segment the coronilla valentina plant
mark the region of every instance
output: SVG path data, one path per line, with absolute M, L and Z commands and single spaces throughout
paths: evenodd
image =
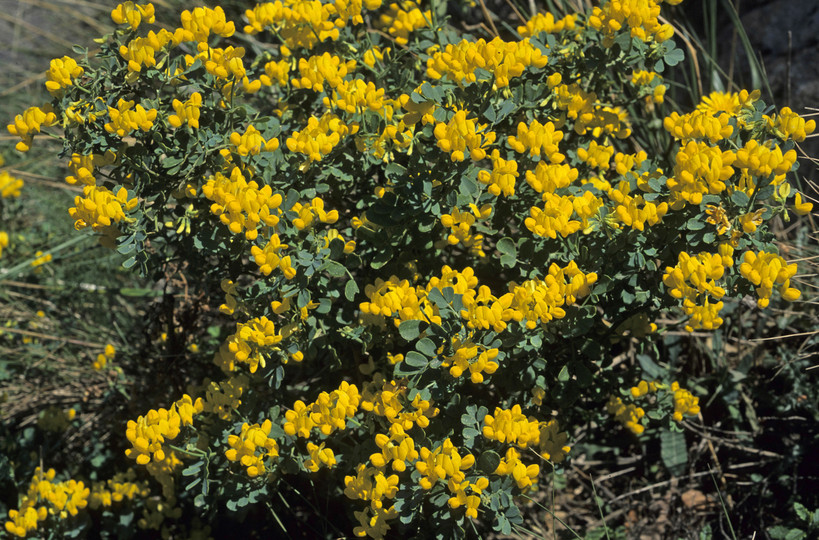
M 48 486 L 29 489 L 5 526 L 17 536 L 35 535 L 113 498 L 145 500 L 141 526 L 186 535 L 191 512 L 205 520 L 246 514 L 258 506 L 282 513 L 305 485 L 316 484 L 342 511 L 334 519 L 335 535 L 459 537 L 492 528 L 505 534 L 522 519 L 515 502 L 572 455 L 572 429 L 592 417 L 622 423 L 624 438 L 654 425 L 669 429 L 700 412 L 697 398 L 674 380 L 646 382 L 637 369 L 613 368 L 612 359 L 625 341 L 643 345 L 670 328 L 707 331 L 719 327 L 725 301 L 753 294 L 759 306 L 800 298 L 792 280 L 799 269 L 776 252 L 768 226 L 772 219 L 811 211 L 787 179 L 797 162 L 793 146 L 816 128 L 786 108 L 776 112 L 760 101 L 758 92 L 713 93 L 688 112 L 664 112 L 663 71 L 683 60 L 670 25 L 661 22 L 662 1 L 605 1 L 591 11 L 559 19 L 543 13 L 501 36 L 472 36 L 447 27 L 443 4 L 295 0 L 259 4 L 242 14 L 202 6 L 182 12 L 177 28 L 156 28 L 154 5 L 124 2 L 110 13 L 117 30 L 99 39 L 100 52 L 53 60 L 45 84 L 53 100 L 19 114 L 8 127 L 23 152 L 45 134 L 61 139 L 70 183 L 84 186 L 65 218 L 126 256 L 125 266 L 151 277 L 184 260 L 189 282 L 220 315 L 220 346 L 191 355 L 187 393 L 148 404 L 114 436 L 130 441 L 121 469 L 152 483 L 112 483 L 90 489 L 45 475 Z M 55 502 L 55 489 L 66 493 L 72 503 Z

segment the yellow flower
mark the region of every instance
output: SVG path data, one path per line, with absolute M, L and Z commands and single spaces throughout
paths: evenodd
M 809 214 L 812 211 L 813 205 L 812 203 L 807 201 L 803 202 L 801 193 L 797 192 L 795 195 L 794 204 L 794 210 L 797 214 L 801 216 Z
M 155 12 L 153 4 L 149 3 L 140 5 L 131 1 L 127 1 L 118 5 L 111 11 L 111 17 L 114 23 L 119 24 L 128 24 L 131 30 L 136 30 L 143 21 L 152 25 L 155 21 Z
M 199 127 L 200 110 L 202 103 L 202 95 L 198 92 L 194 92 L 184 103 L 175 98 L 172 104 L 176 114 L 168 116 L 168 121 L 170 125 L 176 128 L 180 127 L 183 123 L 187 123 L 190 127 L 195 129 Z
M 56 121 L 56 114 L 52 111 L 50 106 L 44 106 L 43 108 L 37 107 L 31 107 L 22 113 L 15 116 L 14 123 L 8 125 L 7 128 L 10 134 L 19 136 L 22 140 L 17 143 L 15 147 L 19 152 L 27 152 L 30 148 L 34 135 L 40 132 L 42 126 L 52 126 Z
M 65 87 L 74 85 L 72 79 L 79 77 L 84 73 L 83 68 L 77 65 L 76 60 L 67 56 L 60 58 L 51 60 L 49 69 L 46 73 L 46 81 L 45 85 L 50 94 L 56 97 L 60 95 Z

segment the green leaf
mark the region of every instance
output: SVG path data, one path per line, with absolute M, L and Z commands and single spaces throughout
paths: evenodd
M 799 502 L 795 502 L 793 506 L 794 510 L 799 518 L 804 521 L 809 521 L 811 516 L 809 512 L 805 506 Z
M 482 453 L 478 459 L 477 464 L 479 469 L 486 474 L 492 474 L 497 468 L 501 460 L 500 456 L 494 451 L 490 450 Z
M 321 271 L 327 271 L 327 273 L 334 277 L 340 277 L 344 276 L 347 272 L 346 268 L 341 264 L 335 261 L 328 260 L 318 269 Z
M 705 222 L 701 221 L 698 217 L 693 217 L 689 219 L 686 225 L 687 229 L 691 231 L 695 231 L 702 230 L 705 226 Z
M 560 371 L 558 375 L 558 380 L 561 382 L 565 382 L 569 380 L 570 376 L 568 368 L 569 367 L 564 365 L 562 369 Z
M 427 358 L 419 353 L 415 351 L 411 351 L 407 353 L 407 354 L 403 363 L 405 363 L 409 366 L 419 368 L 425 368 L 429 363 Z
M 124 296 L 135 297 L 157 297 L 163 295 L 162 291 L 140 288 L 122 288 L 118 291 Z
M 496 122 L 500 122 L 508 116 L 514 111 L 517 106 L 515 100 L 505 100 L 502 105 L 496 116 Z
M 417 342 L 415 346 L 416 350 L 420 352 L 429 358 L 434 358 L 437 354 L 437 347 L 431 339 L 427 338 L 423 338 Z
M 416 320 L 408 320 L 400 323 L 398 330 L 401 337 L 407 341 L 411 341 L 415 339 L 420 335 L 421 331 L 420 325 L 424 321 Z
M 744 209 L 749 204 L 750 200 L 747 194 L 740 190 L 735 190 L 731 195 L 731 199 L 734 204 Z
M 672 475 L 677 476 L 684 472 L 687 461 L 687 448 L 684 433 L 671 431 L 665 431 L 660 434 L 661 452 L 661 457 L 665 466 Z
M 433 303 L 440 308 L 444 308 L 449 305 L 442 293 L 441 290 L 437 288 L 433 288 L 427 295 L 427 299 Z
M 517 255 L 517 248 L 515 243 L 512 239 L 508 237 L 504 237 L 499 240 L 496 246 L 499 252 L 503 255 L 510 255 L 516 257 Z
M 682 50 L 677 48 L 673 48 L 666 53 L 663 59 L 668 66 L 674 66 L 684 60 L 685 56 Z
M 496 123 L 497 116 L 493 105 L 490 103 L 484 111 L 483 116 L 492 124 Z
M 352 280 L 348 280 L 345 286 L 345 296 L 348 301 L 354 301 L 356 295 L 360 290 L 356 282 Z
M 182 473 L 183 476 L 192 476 L 198 474 L 201 469 L 203 462 L 199 461 L 192 464 L 183 470 Z
M 656 379 L 661 378 L 665 371 L 653 361 L 650 356 L 643 354 L 637 354 L 636 358 L 642 369 L 649 378 Z

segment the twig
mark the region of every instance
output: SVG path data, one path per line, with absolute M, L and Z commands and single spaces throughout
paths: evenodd
M 2 333 L 9 332 L 7 333 L 19 334 L 46 340 L 57 341 L 78 345 L 99 348 L 104 348 L 105 344 L 77 340 L 55 336 L 51 336 L 31 331 L 13 328 L 2 328 Z

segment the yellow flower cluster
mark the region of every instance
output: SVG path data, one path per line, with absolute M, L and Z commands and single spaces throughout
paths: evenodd
M 249 379 L 245 373 L 239 373 L 219 383 L 212 381 L 205 385 L 205 396 L 203 412 L 215 414 L 222 420 L 229 420 L 233 411 L 238 409 L 241 404 L 241 396 L 248 387 Z
M 239 461 L 246 469 L 248 476 L 253 478 L 265 473 L 264 458 L 277 458 L 279 447 L 275 439 L 269 437 L 272 426 L 272 422 L 267 418 L 261 425 L 257 423 L 250 425 L 245 422 L 242 427 L 240 435 L 228 435 L 228 442 L 229 448 L 225 453 L 226 458 L 231 461 Z M 261 454 L 256 453 L 260 450 Z
M 478 516 L 478 508 L 481 502 L 481 494 L 489 485 L 489 479 L 482 476 L 477 478 L 475 482 L 470 482 L 466 479 L 459 483 L 451 476 L 448 481 L 448 489 L 452 495 L 447 501 L 448 506 L 453 509 L 465 507 L 465 516 L 476 520 Z M 467 496 L 467 489 L 470 494 Z
M 498 150 L 494 149 L 490 156 L 492 163 L 492 172 L 485 170 L 478 171 L 478 180 L 482 183 L 488 185 L 488 191 L 493 195 L 498 197 L 502 194 L 507 197 L 514 195 L 516 180 L 519 176 L 518 169 L 518 163 L 514 160 L 506 160 L 501 157 Z M 527 178 L 529 173 L 527 170 Z
M 764 179 L 773 174 L 772 184 L 777 185 L 784 181 L 786 173 L 790 171 L 797 159 L 796 151 L 792 149 L 784 153 L 779 146 L 771 141 L 761 144 L 752 138 L 744 146 L 736 151 L 734 166 L 753 176 L 759 177 Z
M 66 177 L 65 180 L 68 184 L 74 185 L 80 183 L 88 186 L 92 186 L 96 185 L 96 179 L 94 175 L 96 169 L 113 163 L 117 157 L 114 152 L 109 151 L 101 155 L 97 154 L 85 155 L 74 153 L 69 161 L 67 165 L 72 174 Z
M 511 409 L 502 409 L 497 406 L 493 415 L 485 415 L 482 431 L 483 436 L 488 439 L 515 444 L 522 449 L 526 449 L 530 444 L 537 445 L 540 439 L 540 423 L 536 418 L 523 416 L 520 405 L 515 404 Z
M 19 136 L 22 139 L 16 144 L 15 148 L 21 152 L 26 152 L 30 149 L 34 135 L 40 132 L 43 126 L 52 126 L 56 121 L 56 114 L 52 111 L 50 106 L 41 107 L 31 107 L 22 113 L 15 116 L 14 123 L 7 125 L 7 129 L 11 135 Z
M 334 107 L 351 114 L 368 110 L 378 113 L 385 117 L 392 117 L 392 107 L 386 107 L 387 102 L 384 97 L 385 89 L 376 87 L 373 82 L 366 82 L 361 79 L 355 79 L 349 82 L 343 81 L 334 88 L 331 96 L 325 97 L 322 101 L 327 108 Z
M 479 256 L 485 256 L 482 247 L 483 234 L 473 234 L 470 229 L 475 223 L 476 219 L 485 220 L 489 218 L 493 210 L 491 204 L 486 204 L 479 208 L 475 204 L 470 204 L 470 211 L 461 211 L 457 208 L 453 207 L 449 214 L 443 214 L 440 219 L 442 224 L 450 230 L 446 241 L 451 245 L 461 244 L 475 254 Z
M 700 412 L 698 398 L 693 396 L 690 391 L 684 389 L 675 381 L 670 386 L 656 381 L 652 382 L 641 380 L 638 385 L 630 389 L 631 396 L 635 399 L 640 399 L 660 391 L 670 395 L 674 405 L 674 410 L 672 417 L 674 421 L 681 422 L 684 415 L 697 416 Z M 645 413 L 643 409 L 633 404 L 627 404 L 619 397 L 611 396 L 606 408 L 611 415 L 636 435 L 643 433 L 644 427 L 639 420 L 644 417 Z
M 204 408 L 204 402 L 199 398 L 194 402 L 190 396 L 186 394 L 168 409 L 149 410 L 145 416 L 139 416 L 136 421 L 129 420 L 127 424 L 126 436 L 133 447 L 126 450 L 126 456 L 135 460 L 139 465 L 146 465 L 152 461 L 161 462 L 166 459 L 166 454 L 161 445 L 167 440 L 173 440 L 178 436 L 182 425 L 193 425 L 193 415 L 202 412 Z
M 660 4 L 654 0 L 611 0 L 600 7 L 595 6 L 588 21 L 589 26 L 601 32 L 604 36 L 603 46 L 610 47 L 613 43 L 615 34 L 626 28 L 630 29 L 631 36 L 646 41 L 653 40 L 657 42 L 661 42 L 671 38 L 675 32 L 670 24 L 661 24 L 658 19 L 660 15 Z M 664 0 L 669 4 L 677 4 L 682 0 Z
M 542 32 L 549 33 L 558 33 L 564 30 L 574 30 L 576 25 L 577 18 L 577 14 L 570 14 L 557 21 L 551 12 L 546 13 L 538 13 L 529 19 L 524 26 L 518 26 L 517 31 L 523 38 L 535 36 Z
M 248 181 L 238 167 L 232 167 L 229 178 L 219 172 L 208 178 L 202 189 L 203 195 L 213 202 L 210 208 L 212 214 L 219 216 L 221 222 L 229 227 L 230 231 L 234 234 L 244 233 L 246 238 L 251 241 L 256 239 L 258 235 L 258 229 L 263 226 L 274 227 L 278 224 L 279 220 L 277 208 L 282 204 L 282 195 L 272 192 L 271 186 L 266 185 L 260 189 L 256 181 Z
M 384 417 L 392 424 L 399 424 L 404 431 L 409 431 L 415 424 L 424 429 L 429 426 L 430 418 L 434 417 L 439 413 L 439 409 L 433 406 L 429 400 L 423 400 L 419 394 L 411 401 L 407 400 L 407 387 L 394 380 L 386 381 L 378 372 L 373 380 L 364 386 L 361 397 L 361 409 Z
M 554 194 L 558 189 L 567 188 L 578 178 L 579 172 L 577 169 L 565 164 L 559 164 L 549 163 L 542 160 L 537 165 L 534 171 L 527 170 L 525 175 L 527 183 L 537 192 L 541 194 Z
M 465 478 L 465 472 L 475 464 L 475 457 L 470 453 L 465 453 L 462 457 L 449 438 L 446 438 L 440 446 L 430 449 L 422 446 L 420 450 L 420 459 L 414 463 L 417 470 L 422 476 L 418 484 L 425 490 L 430 490 L 440 480 L 444 481 L 448 478 L 459 485 Z
M 375 67 L 376 62 L 383 62 L 385 55 L 389 55 L 393 49 L 389 47 L 382 48 L 378 46 L 373 46 L 373 47 L 365 51 L 362 59 L 365 64 L 371 68 Z
M 286 421 L 283 426 L 285 433 L 295 437 L 309 438 L 313 428 L 318 428 L 326 437 L 336 430 L 346 430 L 347 419 L 354 417 L 363 399 L 356 386 L 343 381 L 337 390 L 330 393 L 322 392 L 314 403 L 306 404 L 300 400 L 295 402 L 293 408 L 285 413 Z
M 45 86 L 51 95 L 57 97 L 61 95 L 64 88 L 73 85 L 73 80 L 80 76 L 84 73 L 84 69 L 71 57 L 66 56 L 51 60 L 49 69 L 46 73 L 46 81 Z
M 612 107 L 598 103 L 596 93 L 583 90 L 576 82 L 569 85 L 560 84 L 560 74 L 555 74 L 553 81 L 549 80 L 549 84 L 553 89 L 554 103 L 556 107 L 566 113 L 563 120 L 567 118 L 574 121 L 573 130 L 580 135 L 585 135 L 590 129 L 593 136 L 613 135 L 621 140 L 627 137 L 632 133 L 626 111 L 619 107 Z
M 183 11 L 180 18 L 184 34 L 184 41 L 194 41 L 202 43 L 206 43 L 211 34 L 223 37 L 229 37 L 233 35 L 235 31 L 235 27 L 233 22 L 226 21 L 224 10 L 218 6 L 213 9 L 206 7 L 199 7 L 195 8 L 191 11 L 187 10 Z
M 331 152 L 347 135 L 354 134 L 358 131 L 358 124 L 346 125 L 336 114 L 326 113 L 320 118 L 310 117 L 307 124 L 303 130 L 294 132 L 286 141 L 287 148 L 292 152 L 304 154 L 312 161 L 321 161 L 323 157 Z
M 36 530 L 38 522 L 46 520 L 50 514 L 60 519 L 76 516 L 80 510 L 86 508 L 91 490 L 81 481 L 69 480 L 61 482 L 53 482 L 56 475 L 55 469 L 50 469 L 44 473 L 41 468 L 37 467 L 27 492 L 23 497 L 18 508 L 9 511 L 9 520 L 5 524 L 5 530 L 10 534 L 23 538 L 30 532 Z
M 138 37 L 132 40 L 125 45 L 121 45 L 119 49 L 120 56 L 127 61 L 129 71 L 134 74 L 140 73 L 143 67 L 151 67 L 156 65 L 156 60 L 155 55 L 169 43 L 177 45 L 181 42 L 182 32 L 172 33 L 162 28 L 159 32 L 149 31 L 147 35 L 143 37 Z
M 467 149 L 472 160 L 478 161 L 486 158 L 486 148 L 496 140 L 496 133 L 492 131 L 487 131 L 487 124 L 478 124 L 475 119 L 468 119 L 469 111 L 462 109 L 456 109 L 451 119 L 447 123 L 436 122 L 433 132 L 437 140 L 437 146 L 445 152 L 449 153 L 452 161 L 464 161 Z
M 640 421 L 646 415 L 643 409 L 633 404 L 626 404 L 620 397 L 612 396 L 606 406 L 607 412 L 616 418 L 614 419 L 619 422 L 636 435 L 642 434 L 645 428 Z
M 682 208 L 686 202 L 696 205 L 701 204 L 703 195 L 710 194 L 721 194 L 726 188 L 725 182 L 734 174 L 734 170 L 731 166 L 737 156 L 734 152 L 729 150 L 723 151 L 704 142 L 690 141 L 676 153 L 674 175 L 667 180 L 667 185 L 671 193 L 671 208 L 676 210 Z
M 564 133 L 556 128 L 552 122 L 542 124 L 534 119 L 530 125 L 520 121 L 517 127 L 517 135 L 509 136 L 507 140 L 508 145 L 516 152 L 522 154 L 528 152 L 530 156 L 537 157 L 542 160 L 548 159 L 553 164 L 562 163 L 566 157 L 559 152 L 558 143 L 564 138 Z
M 591 167 L 604 171 L 609 169 L 611 159 L 614 154 L 614 147 L 606 145 L 598 145 L 595 141 L 591 141 L 588 147 L 581 147 L 577 149 L 577 154 L 579 159 L 587 164 Z
M 807 136 L 814 132 L 816 127 L 815 120 L 806 121 L 788 107 L 783 107 L 780 111 L 779 115 L 774 115 L 774 117 L 762 116 L 767 120 L 769 127 L 777 137 L 783 140 L 791 139 L 796 142 L 803 142 Z
M 147 497 L 150 493 L 147 482 L 134 483 L 136 476 L 134 469 L 130 469 L 125 473 L 120 473 L 104 482 L 96 482 L 93 486 L 88 501 L 88 505 L 91 509 L 104 508 L 109 507 L 124 500 L 132 500 L 138 496 L 143 498 Z
M 396 45 L 406 45 L 409 41 L 409 35 L 417 29 L 428 27 L 432 19 L 430 10 L 421 11 L 418 4 L 412 0 L 402 0 L 400 4 L 396 3 L 390 4 L 388 12 L 381 15 L 380 21 L 386 28 L 387 33 L 395 38 Z
M 462 86 L 469 83 L 492 81 L 496 89 L 508 87 L 511 78 L 520 77 L 528 67 L 543 68 L 548 64 L 548 57 L 527 40 L 506 42 L 499 37 L 487 42 L 483 39 L 476 41 L 463 40 L 457 44 L 447 44 L 443 51 L 437 51 L 427 61 L 427 75 L 433 79 L 446 78 Z M 479 80 L 475 72 L 478 68 L 488 73 L 488 77 Z
M 542 193 L 543 207 L 530 207 L 530 216 L 523 221 L 526 228 L 536 235 L 555 239 L 559 233 L 563 238 L 589 227 L 589 219 L 597 214 L 599 208 L 603 205 L 603 201 L 597 197 L 590 191 L 585 191 L 582 196 L 568 195 L 560 195 L 549 192 Z M 539 181 L 563 181 L 568 177 L 563 175 L 567 169 L 543 167 L 541 170 L 544 177 Z M 554 174 L 557 178 L 546 179 L 549 174 Z M 580 221 L 571 218 L 576 214 Z M 575 175 L 576 171 L 567 174 Z M 530 179 L 529 174 L 526 181 Z M 536 174 L 540 171 L 536 170 Z
M 153 122 L 156 118 L 157 114 L 157 109 L 144 109 L 141 104 L 135 104 L 134 100 L 126 101 L 120 97 L 116 108 L 108 106 L 108 110 L 110 121 L 104 125 L 105 130 L 110 133 L 114 133 L 121 137 L 125 137 L 133 131 L 139 129 L 143 131 L 147 131 L 153 127 Z
M 539 465 L 533 464 L 526 466 L 520 459 L 521 455 L 514 447 L 510 447 L 500 462 L 494 473 L 503 476 L 512 476 L 518 488 L 525 491 L 531 488 L 535 483 L 540 471 Z
M 361 511 L 354 511 L 354 515 L 359 522 L 359 525 L 353 529 L 354 534 L 359 537 L 369 536 L 376 540 L 382 540 L 390 528 L 386 521 L 397 518 L 398 514 L 393 505 L 386 509 L 381 509 L 373 511 L 373 516 L 369 515 L 370 508 L 366 508 Z
M 584 274 L 573 261 L 563 268 L 554 263 L 549 268 L 548 275 L 543 279 L 528 280 L 520 285 L 513 282 L 509 286 L 509 292 L 497 298 L 486 285 L 479 287 L 472 268 L 467 267 L 461 272 L 453 270 L 447 266 L 443 266 L 441 277 L 432 277 L 427 287 L 414 287 L 406 280 L 399 281 L 394 275 L 387 281 L 377 279 L 375 284 L 366 286 L 365 293 L 371 301 L 360 303 L 362 313 L 385 317 L 395 317 L 394 322 L 397 327 L 404 320 L 427 320 L 440 325 L 439 309 L 427 299 L 427 294 L 434 288 L 452 287 L 456 294 L 461 294 L 464 308 L 460 313 L 470 329 L 492 329 L 496 332 L 502 332 L 510 321 L 526 321 L 527 328 L 533 329 L 540 322 L 545 322 L 566 316 L 562 306 L 573 304 L 578 298 L 589 294 L 591 285 L 598 279 L 595 273 Z
M 251 247 L 251 255 L 254 261 L 259 267 L 260 271 L 265 275 L 270 275 L 276 267 L 281 270 L 286 279 L 293 279 L 296 275 L 296 271 L 292 264 L 292 260 L 289 255 L 282 257 L 281 250 L 288 248 L 288 244 L 281 244 L 278 234 L 274 233 L 264 247 L 260 248 L 255 245 Z
M 799 298 L 801 294 L 799 290 L 790 286 L 790 281 L 797 273 L 797 263 L 789 264 L 779 255 L 772 253 L 747 251 L 743 256 L 743 261 L 740 266 L 740 274 L 756 286 L 757 302 L 758 307 L 763 308 L 767 307 L 774 289 L 778 290 L 782 298 L 787 301 L 793 301 Z
M 0 199 L 5 198 L 19 197 L 23 186 L 24 186 L 24 181 L 20 178 L 14 177 L 6 171 L 0 171 Z M 2 161 L 0 157 L 0 165 L 2 165 Z
M 282 336 L 276 333 L 275 324 L 266 317 L 262 316 L 250 320 L 245 323 L 237 323 L 236 332 L 228 337 L 214 357 L 214 362 L 225 371 L 230 372 L 236 370 L 236 363 L 247 364 L 251 373 L 255 373 L 259 366 L 265 367 L 266 363 L 263 352 L 281 342 Z
M 134 209 L 138 203 L 137 198 L 128 199 L 128 192 L 123 186 L 115 193 L 106 188 L 87 184 L 83 189 L 83 196 L 77 195 L 74 200 L 74 207 L 69 209 L 69 215 L 74 221 L 75 229 L 80 230 L 89 226 L 96 232 L 102 232 L 113 224 L 126 219 L 125 212 Z
M 678 264 L 674 267 L 666 267 L 663 282 L 672 297 L 683 300 L 683 312 L 691 318 L 684 328 L 689 332 L 702 328 L 707 330 L 711 330 L 719 327 L 723 321 L 718 315 L 723 306 L 723 302 L 719 300 L 725 295 L 725 289 L 715 283 L 724 276 L 725 266 L 721 255 L 703 252 L 693 257 L 685 252 L 681 252 L 678 257 Z
M 300 77 L 293 78 L 291 83 L 295 88 L 306 89 L 311 89 L 316 92 L 323 92 L 325 82 L 333 89 L 337 89 L 342 85 L 347 74 L 355 69 L 356 64 L 355 60 L 344 61 L 339 57 L 326 52 L 321 55 L 299 59 L 298 66 Z
M 607 191 L 607 196 L 616 203 L 614 214 L 617 220 L 626 226 L 641 231 L 645 229 L 646 224 L 653 226 L 660 222 L 668 211 L 668 205 L 665 201 L 658 204 L 652 201 L 646 201 L 642 195 L 631 196 L 631 189 L 628 181 L 621 181 L 618 186 Z
M 674 406 L 675 410 L 673 414 L 674 421 L 682 422 L 683 415 L 697 416 L 700 412 L 700 408 L 698 402 L 698 398 L 693 396 L 688 390 L 680 388 L 679 384 L 676 381 L 672 383 L 670 390 L 673 392 Z
M 309 205 L 304 205 L 298 202 L 290 209 L 299 216 L 293 220 L 293 224 L 298 230 L 303 230 L 312 226 L 316 218 L 323 223 L 332 224 L 337 222 L 339 215 L 337 210 L 326 211 L 324 207 L 324 202 L 320 197 L 315 197 L 311 200 Z
M 632 85 L 639 87 L 639 95 L 645 96 L 647 103 L 663 103 L 665 93 L 667 88 L 662 82 L 662 76 L 655 72 L 642 70 L 633 70 L 630 81 Z
M 426 293 L 423 288 L 418 288 L 410 285 L 408 280 L 400 280 L 395 276 L 391 276 L 387 281 L 377 278 L 375 284 L 368 284 L 365 288 L 365 293 L 370 301 L 361 303 L 359 307 L 362 313 L 383 318 L 388 317 L 395 317 L 393 322 L 397 328 L 403 320 L 428 320 L 439 323 L 441 319 L 436 305 L 426 299 Z
M 304 461 L 304 465 L 307 470 L 311 472 L 318 472 L 322 467 L 333 468 L 337 463 L 333 450 L 326 447 L 326 443 L 323 442 L 318 445 L 309 441 L 307 444 L 307 450 L 310 457 Z
M 381 6 L 381 0 L 337 0 L 329 5 L 330 11 L 339 18 L 333 23 L 337 26 L 344 28 L 349 20 L 353 24 L 362 24 L 364 20 L 362 13 L 363 9 L 374 10 Z
M 30 266 L 33 267 L 38 267 L 52 261 L 53 257 L 52 253 L 45 253 L 39 250 L 34 253 L 35 258 L 31 261 Z
M 499 348 L 488 348 L 480 344 L 473 343 L 471 336 L 463 340 L 459 337 L 453 337 L 452 344 L 454 351 L 452 355 L 443 357 L 442 367 L 449 368 L 449 372 L 453 377 L 458 378 L 466 372 L 470 374 L 470 380 L 476 384 L 483 382 L 484 374 L 491 375 L 498 369 L 499 364 L 493 360 L 499 355 Z
M 103 352 L 98 354 L 96 359 L 93 365 L 94 369 L 99 370 L 104 369 L 108 362 L 114 358 L 116 354 L 116 350 L 114 346 L 108 343 L 105 347 Z
M 635 398 L 640 398 L 649 394 L 657 392 L 659 387 L 656 381 L 648 382 L 650 381 L 641 380 L 637 386 L 631 388 L 630 391 L 631 395 Z
M 266 141 L 259 131 L 252 125 L 248 125 L 245 133 L 241 134 L 237 132 L 232 132 L 229 138 L 231 145 L 235 146 L 237 151 L 241 156 L 256 155 L 262 152 L 272 152 L 279 148 L 279 140 L 274 137 Z
M 262 84 L 266 86 L 272 86 L 274 82 L 283 87 L 288 85 L 289 81 L 289 74 L 291 62 L 287 59 L 283 59 L 278 61 L 271 61 L 266 63 L 264 67 L 265 73 L 260 75 L 259 79 Z
M 344 493 L 349 499 L 369 501 L 369 507 L 360 512 L 356 511 L 354 514 L 360 525 L 353 530 L 355 535 L 361 537 L 369 534 L 373 538 L 382 538 L 389 528 L 385 522 L 398 516 L 393 506 L 384 507 L 384 499 L 393 499 L 398 491 L 399 478 L 396 474 L 386 476 L 382 467 L 369 467 L 365 464 L 359 464 L 356 469 L 356 476 L 345 476 L 345 486 Z M 370 510 L 374 515 L 369 515 Z
M 289 55 L 291 49 L 300 48 L 311 49 L 318 43 L 328 40 L 333 41 L 338 39 L 340 34 L 339 30 L 344 24 L 337 24 L 341 19 L 334 21 L 330 20 L 338 11 L 330 4 L 324 4 L 316 0 L 297 0 L 284 2 L 279 0 L 259 4 L 254 8 L 245 12 L 249 24 L 243 28 L 246 34 L 253 35 L 258 33 L 269 27 L 280 35 L 286 45 L 282 47 L 282 54 Z M 367 6 L 373 5 L 377 6 L 381 4 L 376 0 L 367 0 Z
M 372 464 L 381 470 L 391 463 L 391 468 L 397 472 L 403 472 L 407 467 L 407 461 L 413 462 L 418 459 L 419 455 L 412 437 L 406 434 L 404 429 L 400 423 L 392 423 L 389 429 L 389 434 L 378 433 L 375 437 L 375 443 L 379 447 L 380 452 L 372 454 L 369 459 Z
M 708 139 L 710 143 L 714 144 L 731 136 L 733 132 L 733 126 L 728 123 L 733 115 L 723 112 L 716 114 L 709 110 L 696 110 L 682 116 L 675 111 L 663 119 L 663 127 L 675 138 L 686 142 L 695 140 Z
M 172 104 L 175 114 L 169 116 L 168 121 L 170 125 L 176 128 L 180 127 L 183 123 L 187 123 L 190 127 L 195 129 L 199 128 L 199 121 L 202 102 L 202 95 L 198 92 L 193 92 L 187 100 L 183 102 L 175 98 Z
M 515 405 L 510 409 L 504 409 L 496 407 L 494 414 L 485 416 L 482 431 L 483 436 L 488 439 L 514 444 L 521 449 L 532 447 L 538 447 L 540 455 L 545 459 L 558 463 L 563 461 L 571 449 L 565 444 L 568 438 L 566 433 L 560 431 L 557 420 L 539 421 L 533 416 L 526 417 L 522 413 L 520 405 Z
M 662 77 L 655 72 L 651 71 L 639 70 L 633 70 L 631 77 L 631 84 L 639 86 L 642 85 L 647 85 L 651 83 L 656 77 Z
M 2 255 L 3 249 L 8 247 L 9 243 L 9 240 L 8 233 L 4 231 L 0 231 L 0 258 Z
M 152 3 L 142 4 L 137 4 L 129 0 L 116 6 L 111 12 L 111 17 L 114 23 L 119 24 L 128 24 L 131 30 L 137 30 L 139 26 L 143 21 L 152 25 L 155 21 L 155 9 Z

